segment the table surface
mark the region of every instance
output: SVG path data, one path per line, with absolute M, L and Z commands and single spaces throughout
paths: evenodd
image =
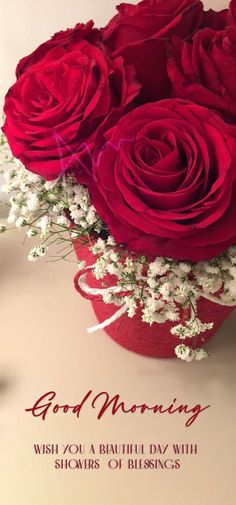
M 207 361 L 189 364 L 176 360 L 160 360 L 145 358 L 126 351 L 117 345 L 102 330 L 90 336 L 85 329 L 96 322 L 89 302 L 79 297 L 73 287 L 73 276 L 76 271 L 76 263 L 42 261 L 34 264 L 27 261 L 27 253 L 31 246 L 30 240 L 23 246 L 23 234 L 15 230 L 1 236 L 0 278 L 1 294 L 0 421 L 0 495 L 2 505 L 37 505 L 94 504 L 117 505 L 132 503 L 154 505 L 161 499 L 162 505 L 231 505 L 235 503 L 232 490 L 235 480 L 234 458 L 236 409 L 235 404 L 236 312 L 231 316 L 208 346 L 211 356 Z M 53 455 L 35 456 L 32 445 L 44 443 L 74 444 L 127 443 L 149 444 L 178 443 L 198 444 L 198 455 L 182 456 L 180 470 L 108 470 L 107 456 L 101 457 L 102 468 L 98 470 L 55 470 Z M 112 395 L 119 393 L 125 402 L 168 403 L 174 398 L 192 405 L 198 403 L 211 406 L 190 428 L 186 428 L 184 416 L 127 415 L 105 416 L 98 422 L 92 409 L 85 411 L 79 420 L 71 414 L 48 415 L 45 422 L 25 412 L 44 392 L 55 390 L 62 402 L 77 403 L 90 388 L 96 393 L 106 390 Z

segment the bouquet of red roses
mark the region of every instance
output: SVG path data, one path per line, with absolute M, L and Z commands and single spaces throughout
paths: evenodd
M 201 0 L 144 0 L 136 5 L 123 3 L 118 8 L 118 14 L 102 29 L 95 29 L 92 21 L 58 33 L 19 62 L 16 71 L 17 80 L 7 93 L 4 110 L 6 120 L 3 129 L 16 162 L 4 174 L 6 181 L 2 190 L 12 194 L 9 221 L 20 227 L 27 227 L 27 236 L 41 235 L 43 242 L 29 253 L 29 259 L 34 260 L 43 256 L 50 241 L 58 232 L 58 241 L 73 242 L 80 262 L 80 270 L 75 280 L 77 289 L 85 296 L 91 298 L 102 327 L 127 348 L 152 356 L 178 356 L 189 361 L 206 357 L 200 344 L 209 338 L 236 304 L 236 96 L 236 0 L 232 0 L 228 9 L 218 12 L 211 9 L 205 12 Z M 69 229 L 72 238 L 64 238 Z

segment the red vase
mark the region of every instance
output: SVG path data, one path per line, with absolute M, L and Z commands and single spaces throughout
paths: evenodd
M 108 335 L 121 346 L 129 350 L 142 355 L 150 357 L 163 358 L 171 358 L 176 357 L 175 352 L 175 347 L 180 344 L 179 338 L 169 333 L 174 323 L 168 322 L 159 324 L 155 323 L 151 326 L 141 320 L 141 308 L 133 318 L 129 318 L 127 314 L 123 314 L 120 318 L 108 326 L 105 330 Z M 201 347 L 216 333 L 219 328 L 234 309 L 233 307 L 227 307 L 218 305 L 202 298 L 198 300 L 198 311 L 199 319 L 203 322 L 214 322 L 214 327 L 192 339 L 185 339 L 184 343 L 194 349 Z M 113 304 L 106 304 L 99 298 L 88 297 L 91 299 L 93 308 L 99 323 L 100 323 L 111 317 L 120 308 Z M 94 261 L 94 257 L 90 251 L 88 245 L 82 246 L 80 240 L 74 243 L 75 251 L 79 260 L 85 260 L 88 265 L 93 265 Z M 94 276 L 88 273 L 88 286 L 96 288 L 101 288 L 101 281 L 97 281 Z M 108 281 L 112 282 L 112 276 L 108 276 Z

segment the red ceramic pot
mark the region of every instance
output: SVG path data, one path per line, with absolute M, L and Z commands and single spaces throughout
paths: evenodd
M 175 352 L 175 347 L 181 343 L 178 337 L 174 336 L 170 333 L 173 323 L 168 322 L 160 324 L 155 323 L 151 326 L 140 319 L 141 308 L 134 317 L 130 318 L 125 314 L 121 316 L 118 320 L 108 326 L 105 330 L 108 335 L 121 346 L 136 353 L 146 356 L 158 358 L 171 358 L 176 357 Z M 214 326 L 212 330 L 207 331 L 192 339 L 185 339 L 184 343 L 194 349 L 201 347 L 214 335 L 232 311 L 232 307 L 219 306 L 201 297 L 198 302 L 198 311 L 199 317 L 202 322 L 214 322 Z M 93 308 L 99 323 L 100 323 L 111 317 L 119 308 L 113 304 L 104 304 L 101 298 L 87 297 L 91 299 Z M 90 251 L 88 245 L 82 245 L 79 241 L 74 243 L 74 247 L 79 260 L 85 260 L 88 265 L 93 265 L 94 261 L 94 257 Z M 101 288 L 101 282 L 97 280 L 88 272 L 88 283 L 90 287 Z M 106 281 L 112 285 L 112 276 L 107 276 Z

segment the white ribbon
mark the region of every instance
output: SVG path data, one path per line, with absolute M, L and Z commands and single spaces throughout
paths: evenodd
M 90 287 L 87 283 L 86 278 L 87 273 L 85 271 L 78 280 L 78 284 L 81 290 L 85 293 L 89 295 L 96 296 L 103 295 L 107 292 L 111 294 L 118 294 L 124 291 L 124 288 L 117 286 L 113 286 L 106 288 L 94 288 Z M 98 324 L 87 329 L 87 333 L 91 334 L 102 329 L 104 329 L 116 321 L 123 315 L 127 312 L 128 308 L 127 304 L 125 302 L 114 314 L 114 315 L 108 318 L 104 321 Z M 236 307 L 236 302 L 226 302 L 215 296 L 210 294 L 205 294 L 198 290 L 199 297 L 203 297 L 207 300 L 217 304 L 221 306 Z M 89 266 L 84 269 L 88 271 L 93 269 L 95 265 Z
M 207 300 L 217 304 L 221 306 L 232 307 L 236 307 L 236 302 L 230 301 L 232 302 L 228 301 L 226 302 L 219 298 L 215 296 L 210 294 L 206 294 L 199 291 L 198 292 L 199 296 L 200 296 L 206 299 Z
M 117 320 L 124 314 L 127 312 L 128 307 L 125 303 L 120 309 L 116 311 L 114 315 L 107 319 L 103 322 L 99 324 L 89 328 L 87 330 L 88 333 L 91 334 L 99 330 L 103 329 L 107 327 L 111 324 Z
M 125 290 L 123 288 L 118 286 L 114 286 L 107 288 L 92 288 L 88 286 L 86 279 L 86 271 L 78 280 L 79 288 L 85 293 L 90 295 L 95 296 L 103 295 L 108 292 L 111 294 L 117 294 Z M 127 312 L 128 308 L 127 304 L 124 303 L 114 314 L 114 315 L 106 319 L 105 321 L 87 329 L 87 333 L 91 334 L 107 327 L 120 318 L 124 314 Z M 86 270 L 91 270 L 95 267 L 94 266 L 87 267 Z

